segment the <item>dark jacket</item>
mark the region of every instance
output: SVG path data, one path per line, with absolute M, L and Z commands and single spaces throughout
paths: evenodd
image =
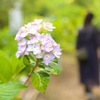
M 88 53 L 88 60 L 85 62 L 79 62 L 80 66 L 80 79 L 81 83 L 85 84 L 86 85 L 98 85 L 99 83 L 99 68 L 97 56 L 97 49 L 99 45 L 98 38 L 98 31 L 96 27 L 89 26 L 89 28 L 85 28 L 85 27 L 80 30 L 79 29 L 79 33 L 77 39 L 77 44 L 76 48 L 79 49 L 82 47 L 85 47 L 87 49 Z M 90 37 L 89 41 L 87 41 L 87 34 L 91 34 Z M 88 32 L 90 28 L 92 29 L 91 33 Z

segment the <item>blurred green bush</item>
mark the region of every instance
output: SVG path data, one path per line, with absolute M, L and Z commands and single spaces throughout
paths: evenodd
M 5 52 L 9 55 L 12 56 L 10 55 L 15 55 L 15 53 L 17 50 L 17 42 L 14 40 L 15 36 L 16 35 L 11 35 L 9 31 L 8 27 L 6 27 L 1 30 L 0 31 L 0 50 L 4 51 Z
M 53 32 L 52 35 L 55 40 L 59 43 L 60 43 L 63 50 L 69 52 L 69 53 L 73 53 L 75 50 L 75 46 L 77 33 L 78 29 L 82 27 L 84 18 L 88 10 L 94 13 L 95 17 L 94 21 L 92 22 L 98 27 L 100 27 L 100 17 L 99 19 L 100 13 L 99 0 L 83 0 L 85 1 L 79 0 L 18 0 L 23 4 L 22 9 L 24 17 L 24 24 L 29 23 L 27 22 L 31 22 L 35 19 L 38 18 L 42 18 L 46 21 L 49 21 L 53 23 L 56 28 Z M 14 40 L 14 36 L 9 35 L 8 28 L 3 28 L 5 29 L 0 30 L 0 49 L 5 51 L 9 54 L 11 55 L 11 51 L 14 54 L 17 48 L 16 42 Z M 0 28 L 4 27 L 8 25 L 7 18 L 3 17 L 2 16 L 6 16 L 7 14 L 7 8 L 9 8 L 13 7 L 12 4 L 15 2 L 11 0 L 1 0 L 0 3 L 2 5 L 6 5 L 6 7 L 0 6 L 0 12 L 3 15 L 1 16 L 0 17 Z M 2 13 L 3 12 L 1 11 L 5 12 L 6 13 Z M 11 4 L 10 3 L 11 1 Z M 1 18 L 2 17 L 2 20 Z

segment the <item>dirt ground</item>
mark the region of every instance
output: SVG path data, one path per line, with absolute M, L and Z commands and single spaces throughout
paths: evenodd
M 38 94 L 40 95 L 38 95 L 36 100 L 88 100 L 86 96 L 85 95 L 84 90 L 84 86 L 79 83 L 79 77 L 78 66 L 77 61 L 74 56 L 74 55 L 63 54 L 59 62 L 60 62 L 60 64 L 62 67 L 62 72 L 60 76 L 51 76 L 51 80 L 48 86 L 47 87 L 46 92 L 45 94 L 41 93 Z M 94 87 L 93 89 L 93 93 L 96 95 L 97 99 L 98 100 L 100 100 L 100 87 Z

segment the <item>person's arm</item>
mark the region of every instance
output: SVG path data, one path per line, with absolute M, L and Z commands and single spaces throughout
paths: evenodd
M 96 48 L 100 47 L 100 39 L 99 32 L 97 28 L 96 29 L 95 27 L 93 36 L 94 40 L 94 44 Z
M 100 37 L 99 32 L 97 28 L 95 28 L 94 32 L 93 36 L 94 34 L 93 38 L 94 36 L 94 43 L 97 50 L 97 55 L 99 63 L 100 61 Z

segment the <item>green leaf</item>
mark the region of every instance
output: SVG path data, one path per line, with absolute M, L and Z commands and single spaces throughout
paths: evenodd
M 36 58 L 34 54 L 30 52 L 29 54 L 29 58 L 33 61 L 36 61 Z
M 19 72 L 25 68 L 25 65 L 23 63 L 23 58 L 19 59 L 15 57 L 17 56 L 12 55 L 14 56 L 11 56 L 11 61 L 13 74 L 15 75 L 19 73 Z
M 48 74 L 52 75 L 50 74 L 55 75 L 56 75 L 56 72 L 54 71 L 55 70 L 49 67 L 47 67 L 44 69 Z
M 9 81 L 12 76 L 13 72 L 12 74 L 12 66 L 10 60 L 11 59 L 8 59 L 7 55 L 5 55 L 1 50 L 0 53 L 0 79 L 2 82 L 6 82 Z
M 40 67 L 40 68 L 45 70 L 46 72 L 50 74 L 59 75 L 61 73 L 61 69 L 60 65 L 59 65 L 55 62 L 58 62 L 57 59 L 52 60 L 49 64 L 50 65 L 45 65 L 45 63 L 43 61 L 39 62 L 38 67 Z
M 54 58 L 52 61 L 56 63 L 58 63 L 58 58 Z
M 31 64 L 29 59 L 28 56 L 25 55 L 23 58 L 23 62 L 25 66 L 32 67 L 33 69 L 34 65 L 32 64 Z
M 22 98 L 12 98 L 14 99 L 10 99 L 13 100 L 22 100 Z
M 47 65 L 45 65 L 45 64 L 42 60 L 40 63 L 39 61 L 38 67 L 43 68 L 43 69 L 47 67 Z
M 59 75 L 61 72 L 61 66 L 58 64 L 52 61 L 51 61 L 48 66 L 54 70 L 54 74 Z
M 44 94 L 46 89 L 48 82 L 49 84 L 50 78 L 50 76 L 47 72 L 40 70 L 37 71 L 32 73 L 31 77 L 32 79 L 32 83 L 35 89 L 36 89 L 41 92 L 44 92 Z
M 23 89 L 27 88 L 27 87 L 17 82 L 7 82 L 9 83 L 0 84 L 0 100 L 10 100 L 18 95 L 19 92 Z

